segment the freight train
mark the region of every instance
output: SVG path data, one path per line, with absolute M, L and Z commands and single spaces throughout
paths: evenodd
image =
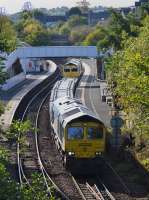
M 57 82 L 51 93 L 49 110 L 50 114 L 50 119 L 51 125 L 53 129 L 53 134 L 55 142 L 58 148 L 61 153 L 65 166 L 69 168 L 75 168 L 75 170 L 82 169 L 79 167 L 84 165 L 95 169 L 95 165 L 101 162 L 103 153 L 104 153 L 105 149 L 106 132 L 106 128 L 102 120 L 97 117 L 93 112 L 84 105 L 83 105 L 79 99 L 74 98 L 74 91 L 76 87 L 77 81 L 79 79 L 68 78 L 64 78 Z

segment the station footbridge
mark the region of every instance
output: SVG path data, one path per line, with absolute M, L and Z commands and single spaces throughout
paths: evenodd
M 65 58 L 66 59 L 70 57 L 79 58 L 96 58 L 98 53 L 97 52 L 97 48 L 94 46 L 42 46 L 38 47 L 22 47 L 17 49 L 8 56 L 8 59 L 6 63 L 7 70 L 11 76 L 15 76 L 15 75 L 20 73 L 22 69 L 25 73 L 35 71 L 40 71 L 40 67 L 43 63 L 42 62 L 46 60 L 50 60 L 56 63 L 56 64 L 65 62 Z

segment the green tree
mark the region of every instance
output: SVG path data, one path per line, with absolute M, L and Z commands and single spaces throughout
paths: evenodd
M 31 131 L 35 129 L 33 128 L 32 127 L 31 122 L 27 120 L 27 121 L 22 122 L 20 121 L 13 121 L 13 122 L 10 127 L 8 131 L 6 132 L 6 136 L 8 139 L 8 140 L 16 142 L 18 139 L 19 134 L 23 135 L 22 136 L 22 137 L 29 131 Z
M 109 22 L 107 26 L 101 26 L 97 25 L 92 32 L 88 34 L 82 43 L 84 45 L 96 45 L 99 51 L 100 50 L 105 51 L 110 48 L 114 48 L 116 52 L 116 50 L 122 49 L 126 39 L 127 39 L 131 36 L 133 37 L 137 37 L 139 33 L 139 31 L 141 24 L 139 20 L 137 19 L 136 18 L 134 14 L 130 14 L 128 15 L 124 18 L 121 13 L 118 12 L 114 10 L 111 10 L 111 16 L 109 20 Z
M 59 33 L 65 35 L 69 35 L 71 33 L 71 29 L 66 22 L 64 25 L 63 24 L 59 30 Z
M 4 106 L 2 102 L 0 100 L 0 117 L 4 112 Z
M 61 33 L 59 34 L 64 34 L 69 35 L 71 33 L 72 29 L 78 26 L 88 25 L 87 24 L 87 19 L 85 17 L 74 15 L 76 16 L 71 16 L 68 21 L 64 23 L 61 27 L 59 31 Z
M 68 15 L 68 16 L 77 15 L 81 15 L 82 14 L 80 9 L 77 7 L 73 7 L 69 10 Z
M 25 21 L 33 18 L 33 14 L 34 12 L 29 11 L 31 12 L 27 11 L 23 11 L 21 15 L 21 20 L 24 20 Z
M 24 38 L 25 42 L 26 42 L 34 46 L 44 45 L 48 45 L 50 44 L 48 32 L 38 21 L 31 19 L 27 20 L 26 20 L 23 26 L 24 26 L 23 31 Z
M 78 26 L 74 28 L 73 29 L 70 34 L 69 39 L 70 40 L 72 44 L 77 44 L 77 45 L 81 44 L 84 39 L 85 41 L 86 35 L 89 35 L 87 34 L 91 33 L 92 29 L 91 27 L 85 25 L 83 26 Z
M 123 39 L 122 36 L 125 31 L 129 36 L 131 33 L 131 29 L 130 24 L 128 19 L 123 17 L 122 14 L 117 12 L 118 11 L 111 10 L 111 17 L 109 26 L 108 31 L 110 36 L 112 36 L 112 44 L 113 42 L 112 46 L 116 49 L 114 50 L 117 50 L 121 48 L 121 43 Z
M 71 16 L 68 21 L 68 26 L 71 28 L 82 25 L 87 25 L 87 18 L 86 17 L 78 16 Z
M 31 187 L 28 185 L 24 183 L 22 188 L 17 182 L 11 178 L 11 176 L 7 169 L 8 165 L 10 168 L 11 164 L 9 162 L 10 151 L 0 146 L 0 195 L 0 199 L 3 200 L 34 200 L 54 200 L 54 191 L 50 183 L 48 183 L 49 187 L 48 192 L 45 186 L 44 180 L 41 174 L 33 174 L 31 180 L 31 184 L 30 182 Z M 11 128 L 10 128 L 12 133 L 11 138 L 12 139 L 13 138 L 17 139 L 18 135 L 18 132 L 21 132 L 23 135 L 27 131 L 32 129 L 29 121 L 23 122 L 15 121 L 17 122 L 13 122 Z
M 111 40 L 110 42 L 108 33 L 103 27 L 97 26 L 94 31 L 93 31 L 87 35 L 87 36 L 83 42 L 83 44 L 88 46 L 89 45 L 94 45 L 98 47 L 98 49 L 102 50 L 108 48 L 109 48 Z
M 123 106 L 125 112 L 129 118 L 133 125 L 133 129 L 134 129 L 136 133 L 141 134 L 148 135 L 148 123 L 149 115 L 148 117 L 149 98 L 148 100 L 149 92 L 149 81 L 148 76 L 149 56 L 148 58 L 149 52 L 149 16 L 147 16 L 143 23 L 143 27 L 140 28 L 140 32 L 137 38 L 130 38 L 125 41 L 124 49 L 117 51 L 115 55 L 111 58 L 107 69 L 109 82 L 111 85 L 114 95 L 120 97 L 116 100 Z M 116 83 L 114 88 L 112 87 L 113 83 Z
M 22 12 L 20 21 L 18 22 L 17 22 L 15 26 L 18 33 L 18 35 L 19 39 L 28 43 L 31 45 L 35 46 L 46 45 L 50 45 L 50 34 L 47 29 L 43 24 L 33 18 L 33 13 L 37 14 L 38 17 L 38 9 L 37 11 L 31 12 Z M 41 15 L 40 17 L 42 17 Z
M 149 14 L 149 0 L 148 2 L 144 2 L 144 4 L 142 1 L 141 7 L 142 11 L 142 15 L 143 17 Z
M 132 32 L 130 30 L 130 24 L 127 18 L 124 18 L 121 13 L 118 12 L 114 10 L 111 10 L 111 16 L 110 25 L 110 29 L 118 34 L 122 34 L 120 33 L 124 30 L 128 33 Z
M 16 33 L 12 24 L 12 23 L 7 16 L 2 16 L 1 14 L 0 19 L 0 50 L 3 51 L 9 52 L 13 51 L 16 47 Z
M 1 184 L 0 191 L 0 199 L 3 200 L 55 200 L 54 195 L 53 189 L 49 182 L 49 189 L 47 192 L 46 190 L 44 182 L 42 175 L 38 174 L 33 174 L 32 177 L 31 187 L 30 187 L 26 184 L 22 185 L 24 186 L 20 188 L 20 185 L 11 178 L 9 173 L 8 173 L 5 165 L 0 162 L 0 186 Z M 0 156 L 1 158 L 1 154 Z M 47 195 L 48 194 L 50 195 Z
M 0 191 L 0 198 L 3 200 L 12 200 L 16 199 L 16 200 L 20 198 L 18 198 L 19 194 L 19 188 L 17 184 L 11 179 L 9 174 L 6 169 L 5 165 L 0 162 L 0 186 L 1 184 Z
M 29 185 L 24 185 L 24 187 L 23 187 L 21 192 L 22 192 L 24 200 L 33 200 L 31 199 L 40 200 L 55 200 L 54 193 L 53 189 L 50 183 L 48 183 L 49 187 L 48 192 L 46 189 L 45 184 L 43 178 L 41 174 L 34 173 L 31 178 L 32 179 L 31 184 L 31 188 L 27 186 Z

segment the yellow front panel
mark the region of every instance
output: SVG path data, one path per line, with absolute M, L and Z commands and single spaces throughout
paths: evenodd
M 104 139 L 102 139 L 98 141 L 96 140 L 97 141 L 91 140 L 93 141 L 88 140 L 72 141 L 66 141 L 66 142 L 65 145 L 66 143 L 65 149 L 66 147 L 66 152 L 75 152 L 75 157 L 78 158 L 93 158 L 95 157 L 95 153 L 98 152 L 104 152 L 105 146 L 105 144 Z
M 75 78 L 80 76 L 80 73 L 78 72 L 64 72 L 63 70 L 63 77 L 71 78 Z
M 82 124 L 78 123 L 77 125 L 77 123 L 70 125 L 73 126 L 80 127 L 84 127 L 84 138 L 79 140 L 67 140 L 67 129 L 66 127 L 65 138 L 65 150 L 67 153 L 70 152 L 74 152 L 76 158 L 94 158 L 96 153 L 97 152 L 101 152 L 101 153 L 105 151 L 105 129 L 103 126 L 103 138 L 99 139 L 87 139 L 86 133 L 87 129 L 87 127 L 97 127 L 97 124 L 96 124 L 92 122 L 88 122 L 87 124 L 85 123 Z

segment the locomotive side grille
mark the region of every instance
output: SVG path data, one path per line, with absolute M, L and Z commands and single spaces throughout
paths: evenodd
M 74 110 L 69 111 L 62 115 L 62 118 L 65 118 L 73 115 L 81 111 L 79 110 L 81 109 L 75 108 L 77 109 L 72 109 Z

